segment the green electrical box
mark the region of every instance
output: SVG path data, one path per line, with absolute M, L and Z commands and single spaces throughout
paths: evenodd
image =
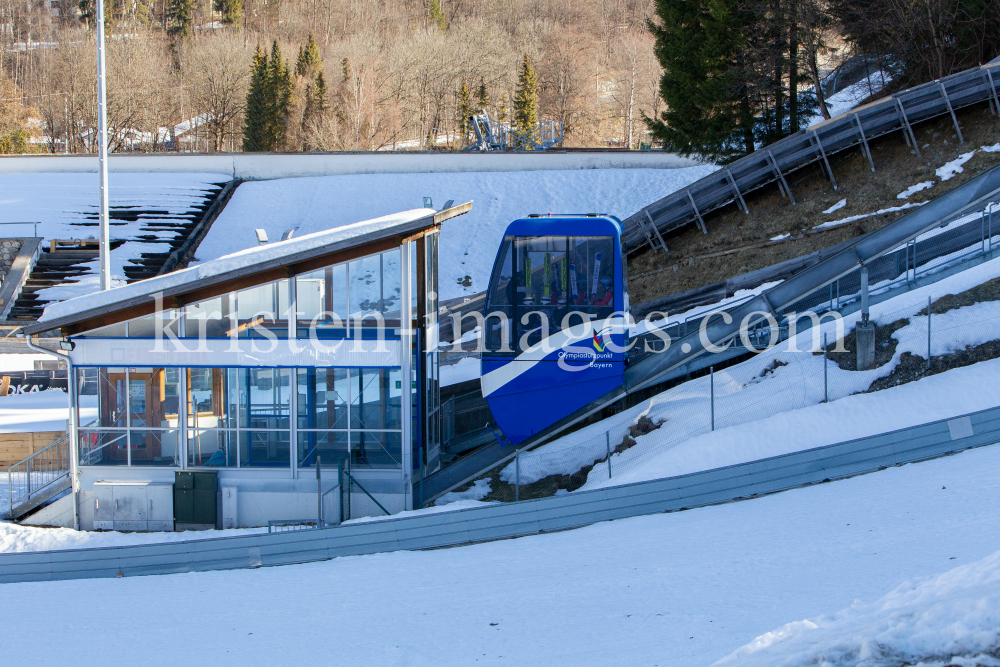
M 213 471 L 176 471 L 174 487 L 174 517 L 176 530 L 214 528 L 217 521 L 217 473 Z

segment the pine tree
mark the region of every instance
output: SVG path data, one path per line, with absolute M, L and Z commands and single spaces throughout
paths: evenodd
M 514 98 L 513 121 L 513 129 L 518 132 L 530 138 L 535 134 L 538 121 L 538 110 L 537 106 L 538 82 L 530 57 L 525 53 L 521 66 Z
M 466 79 L 463 75 L 460 88 L 457 94 L 458 99 L 456 109 L 456 113 L 459 132 L 462 138 L 463 145 L 469 128 L 469 118 L 473 112 L 471 98 L 471 94 Z
M 316 107 L 318 111 L 323 112 L 329 109 L 329 100 L 327 88 L 322 71 L 317 73 L 315 81 L 314 96 Z
M 655 138 L 668 149 L 687 155 L 698 153 L 715 161 L 726 161 L 754 150 L 754 108 L 750 101 L 747 77 L 750 67 L 744 64 L 743 37 L 748 19 L 737 10 L 737 0 L 657 0 L 657 12 L 662 24 L 649 23 L 648 27 L 655 37 L 655 54 L 664 70 L 660 80 L 659 93 L 668 108 L 658 118 L 646 120 Z
M 440 31 L 447 31 L 449 28 L 449 24 L 439 1 L 440 0 L 430 0 L 428 12 L 431 22 L 435 24 Z
M 296 75 L 303 77 L 312 77 L 312 73 L 322 62 L 318 46 L 314 39 L 312 32 L 310 32 L 306 43 L 304 47 L 300 47 L 296 63 Z
M 282 58 L 280 47 L 276 39 L 273 42 L 270 58 L 267 67 L 269 106 L 267 119 L 268 123 L 267 134 L 270 144 L 269 150 L 276 150 L 284 144 L 287 128 L 288 117 L 291 109 L 293 85 L 292 76 L 289 68 Z
M 342 60 L 342 77 L 343 82 L 347 82 L 351 79 L 352 73 L 350 61 L 346 56 Z
M 268 86 L 267 57 L 258 43 L 252 62 L 250 83 L 248 90 L 243 135 L 243 150 L 247 152 L 269 151 L 269 146 L 265 137 L 268 112 Z
M 482 82 L 477 90 L 476 99 L 477 111 L 484 110 L 488 110 L 490 106 L 489 94 L 488 93 L 485 82 Z
M 170 0 L 168 11 L 168 19 L 170 26 L 167 33 L 177 37 L 184 38 L 190 35 L 193 26 L 195 7 L 195 0 Z

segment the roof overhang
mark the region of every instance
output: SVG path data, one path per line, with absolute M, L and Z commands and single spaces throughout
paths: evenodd
M 317 270 L 332 265 L 391 250 L 438 229 L 443 221 L 465 214 L 473 207 L 471 201 L 423 217 L 322 244 L 226 270 L 211 273 L 212 265 L 230 259 L 224 257 L 181 271 L 136 282 L 114 290 L 123 292 L 120 300 L 88 307 L 85 303 L 95 295 L 81 296 L 63 303 L 82 302 L 83 308 L 64 315 L 43 320 L 23 328 L 24 334 L 31 335 L 58 329 L 66 336 L 107 326 L 156 313 L 158 300 L 164 309 L 173 309 L 226 294 Z M 187 271 L 212 274 L 177 283 L 177 275 Z M 291 249 L 308 236 L 263 246 L 273 251 L 285 243 Z

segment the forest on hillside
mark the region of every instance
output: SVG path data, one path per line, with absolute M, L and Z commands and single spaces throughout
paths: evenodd
M 304 151 L 456 150 L 468 142 L 467 114 L 483 109 L 499 121 L 555 120 L 564 127 L 564 147 L 642 147 L 650 145 L 723 157 L 794 131 L 809 114 L 820 113 L 814 83 L 852 56 L 864 55 L 896 69 L 895 82 L 941 75 L 978 63 L 997 47 L 1000 10 L 995 0 L 368 0 L 105 0 L 109 144 L 114 152 L 180 150 L 211 151 L 268 150 Z M 97 124 L 94 0 L 0 0 L 0 152 L 94 152 Z

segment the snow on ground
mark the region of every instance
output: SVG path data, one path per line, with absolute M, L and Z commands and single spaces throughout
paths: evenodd
M 262 533 L 267 533 L 267 528 L 145 533 L 98 532 L 78 531 L 67 528 L 45 528 L 25 526 L 0 521 L 0 553 L 113 547 L 137 544 L 149 544 L 217 538 Z
M 459 503 L 471 501 L 480 501 L 489 494 L 491 490 L 489 479 L 481 479 L 474 482 L 473 486 L 464 491 L 453 491 L 443 495 L 435 501 L 435 506 L 441 506 L 450 505 L 449 509 L 457 508 Z
M 896 195 L 897 199 L 908 199 L 911 195 L 934 186 L 935 182 L 933 181 L 920 182 L 909 187 L 905 190 Z
M 829 208 L 823 211 L 824 214 L 830 214 L 845 207 L 847 203 L 847 199 L 845 198 L 839 201 L 835 204 Z
M 1000 259 L 995 259 L 919 289 L 915 289 L 871 307 L 873 321 L 885 323 L 908 316 L 912 324 L 894 333 L 899 342 L 893 361 L 879 368 L 863 372 L 844 371 L 831 361 L 827 366 L 831 402 L 823 405 L 823 358 L 812 354 L 814 335 L 828 334 L 835 341 L 835 323 L 828 320 L 815 332 L 811 329 L 747 361 L 715 373 L 716 432 L 710 430 L 709 377 L 702 377 L 679 385 L 610 418 L 597 422 L 521 455 L 520 467 L 521 483 L 528 484 L 553 474 L 571 474 L 606 457 L 605 432 L 612 431 L 612 448 L 621 442 L 624 431 L 642 415 L 654 421 L 667 420 L 659 429 L 636 438 L 637 445 L 611 457 L 613 477 L 609 481 L 606 461 L 593 466 L 583 490 L 671 476 L 807 449 L 1000 405 L 1000 390 L 987 376 L 1000 370 L 1000 360 L 983 363 L 866 396 L 849 396 L 892 372 L 904 351 L 926 358 L 926 317 L 912 316 L 926 306 L 927 297 L 956 294 L 1000 276 Z M 996 319 L 1000 314 L 1000 304 L 984 303 L 933 316 L 932 354 L 938 355 L 996 338 Z M 517 471 L 512 463 L 500 471 L 503 481 L 513 482 Z M 861 318 L 859 312 L 842 319 L 846 332 Z M 919 401 L 920 410 L 900 408 L 910 400 Z M 796 433 L 794 441 L 780 435 L 785 433 Z M 866 419 L 856 419 L 851 411 L 866 415 Z M 775 361 L 788 365 L 775 367 Z
M 915 580 L 982 559 L 1000 548 L 993 526 L 1000 522 L 1000 447 L 993 447 L 737 503 L 602 523 L 582 529 L 450 549 L 339 558 L 326 562 L 270 568 L 114 579 L 0 585 L 0 605 L 18 618 L 46 618 L 46 623 L 20 623 L 17 640 L 4 643 L 5 664 L 163 665 L 184 663 L 242 666 L 359 664 L 424 666 L 513 665 L 707 666 L 774 628 L 881 599 L 907 580 Z M 338 641 L 311 641 L 308 628 L 344 628 Z M 58 628 L 59 642 L 52 642 L 52 628 Z
M 265 228 L 269 238 L 279 238 L 286 229 L 296 229 L 297 236 L 419 206 L 424 196 L 432 197 L 434 205 L 440 208 L 447 200 L 475 202 L 470 213 L 443 223 L 440 256 L 440 288 L 442 300 L 484 291 L 505 227 L 514 220 L 532 213 L 609 213 L 623 218 L 654 201 L 717 170 L 714 164 L 676 169 L 607 169 L 558 171 L 374 174 L 283 179 L 242 183 L 196 253 L 200 261 L 209 260 L 257 245 L 253 228 Z
M 925 667 L 964 666 L 1000 666 L 996 655 L 1000 640 L 1000 557 L 999 551 L 979 561 L 957 567 L 933 578 L 906 582 L 872 604 L 859 601 L 837 614 L 791 623 L 761 636 L 715 664 L 719 667 L 726 665 L 784 667 L 819 665 L 826 667 L 851 667 L 862 664 L 870 667 L 920 664 Z
M 42 392 L 13 395 L 0 398 L 0 433 L 17 433 L 55 431 L 65 431 L 69 416 L 68 397 L 67 393 L 59 389 L 50 389 Z M 83 425 L 97 418 L 98 408 L 96 396 L 81 396 L 82 405 L 80 418 Z
M 973 157 L 976 151 L 971 151 L 960 155 L 957 159 L 946 163 L 941 167 L 935 170 L 935 174 L 943 181 L 949 180 L 959 173 L 964 171 L 963 165 Z
M 771 237 L 769 241 L 781 241 L 791 237 L 791 233 L 787 233 L 785 234 L 779 235 L 775 237 Z
M 54 361 L 53 356 L 46 354 L 0 354 L 0 372 L 10 372 L 34 370 L 34 361 Z
M 132 208 L 142 212 L 136 221 L 111 219 L 111 239 L 127 239 L 126 243 L 111 252 L 113 280 L 124 282 L 123 266 L 144 252 L 160 253 L 169 250 L 168 242 L 176 236 L 174 225 L 183 222 L 169 217 L 188 213 L 203 204 L 205 193 L 232 178 L 223 174 L 197 173 L 111 173 L 109 177 L 109 203 L 113 212 Z M 98 175 L 93 173 L 0 173 L 0 222 L 38 221 L 38 235 L 46 239 L 85 239 L 98 237 Z M 62 299 L 92 291 L 97 285 L 97 275 L 88 275 L 78 283 L 50 288 L 39 293 L 42 299 Z M 28 237 L 34 234 L 33 225 L 1 225 L 0 234 L 7 237 Z M 97 274 L 97 262 L 92 266 L 92 274 Z
M 822 223 L 813 227 L 813 229 L 828 229 L 850 223 L 858 220 L 888 213 L 901 211 L 921 206 L 927 202 L 920 202 L 918 203 L 908 203 L 900 206 L 881 209 L 875 212 L 850 216 L 845 218 Z
M 891 75 L 883 71 L 879 70 L 868 77 L 837 92 L 827 98 L 826 102 L 829 113 L 832 118 L 847 112 L 854 108 L 864 100 L 881 91 L 892 79 Z M 810 119 L 809 126 L 817 125 L 825 120 L 818 111 L 816 116 Z

